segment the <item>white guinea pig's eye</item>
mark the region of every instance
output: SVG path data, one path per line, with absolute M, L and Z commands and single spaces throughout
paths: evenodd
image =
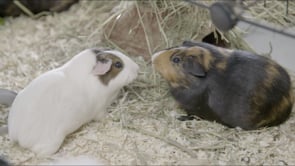
M 117 68 L 122 68 L 123 67 L 122 63 L 118 61 L 119 62 L 115 62 L 114 66 Z
M 178 57 L 173 57 L 172 60 L 174 63 L 179 63 L 180 62 L 180 58 Z

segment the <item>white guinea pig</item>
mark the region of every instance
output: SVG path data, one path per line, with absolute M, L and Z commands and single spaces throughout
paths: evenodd
M 93 48 L 85 50 L 74 57 L 64 65 L 56 69 L 46 72 L 35 79 L 18 94 L 12 104 L 8 119 L 8 133 L 11 140 L 18 143 L 23 147 L 30 149 L 39 155 L 49 155 L 54 153 L 58 150 L 66 136 L 73 132 L 84 124 L 93 120 L 100 120 L 106 115 L 106 108 L 115 98 L 122 87 L 132 82 L 137 77 L 139 66 L 128 57 L 119 51 L 111 50 L 105 50 Z

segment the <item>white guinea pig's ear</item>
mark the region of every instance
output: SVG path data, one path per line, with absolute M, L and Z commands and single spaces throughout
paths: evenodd
M 111 69 L 112 61 L 113 60 L 109 59 L 105 61 L 99 61 L 99 59 L 96 63 L 96 64 L 93 69 L 92 72 L 95 75 L 103 75 L 105 74 Z

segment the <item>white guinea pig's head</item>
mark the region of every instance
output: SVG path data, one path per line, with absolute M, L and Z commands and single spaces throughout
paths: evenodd
M 139 67 L 134 61 L 127 56 L 120 52 L 116 50 L 103 49 L 95 48 L 90 48 L 92 49 L 87 49 L 83 51 L 74 57 L 68 63 L 64 65 L 64 70 L 68 70 L 68 73 L 73 73 L 74 77 L 78 77 L 76 76 L 79 75 L 78 79 L 82 79 L 83 76 L 91 75 L 97 77 L 102 84 L 108 87 L 120 88 L 132 82 L 138 75 Z
M 132 60 L 127 56 L 120 52 L 116 50 L 110 50 L 92 49 L 96 56 L 96 64 L 93 70 L 93 73 L 97 75 L 99 79 L 104 85 L 111 86 L 118 86 L 118 87 L 126 85 L 132 82 L 137 76 L 139 70 L 139 66 Z M 102 72 L 102 74 L 99 73 Z

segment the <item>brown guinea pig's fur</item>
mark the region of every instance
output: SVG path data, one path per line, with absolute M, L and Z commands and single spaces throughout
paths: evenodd
M 271 59 L 248 52 L 237 50 L 228 50 L 223 48 L 200 42 L 185 41 L 182 46 L 173 47 L 159 52 L 153 55 L 153 66 L 169 83 L 172 96 L 176 99 L 189 115 L 195 115 L 206 120 L 215 121 L 230 127 L 240 127 L 247 130 L 256 129 L 263 127 L 278 125 L 285 121 L 289 116 L 291 112 L 294 100 L 290 78 L 287 72 L 279 65 Z

